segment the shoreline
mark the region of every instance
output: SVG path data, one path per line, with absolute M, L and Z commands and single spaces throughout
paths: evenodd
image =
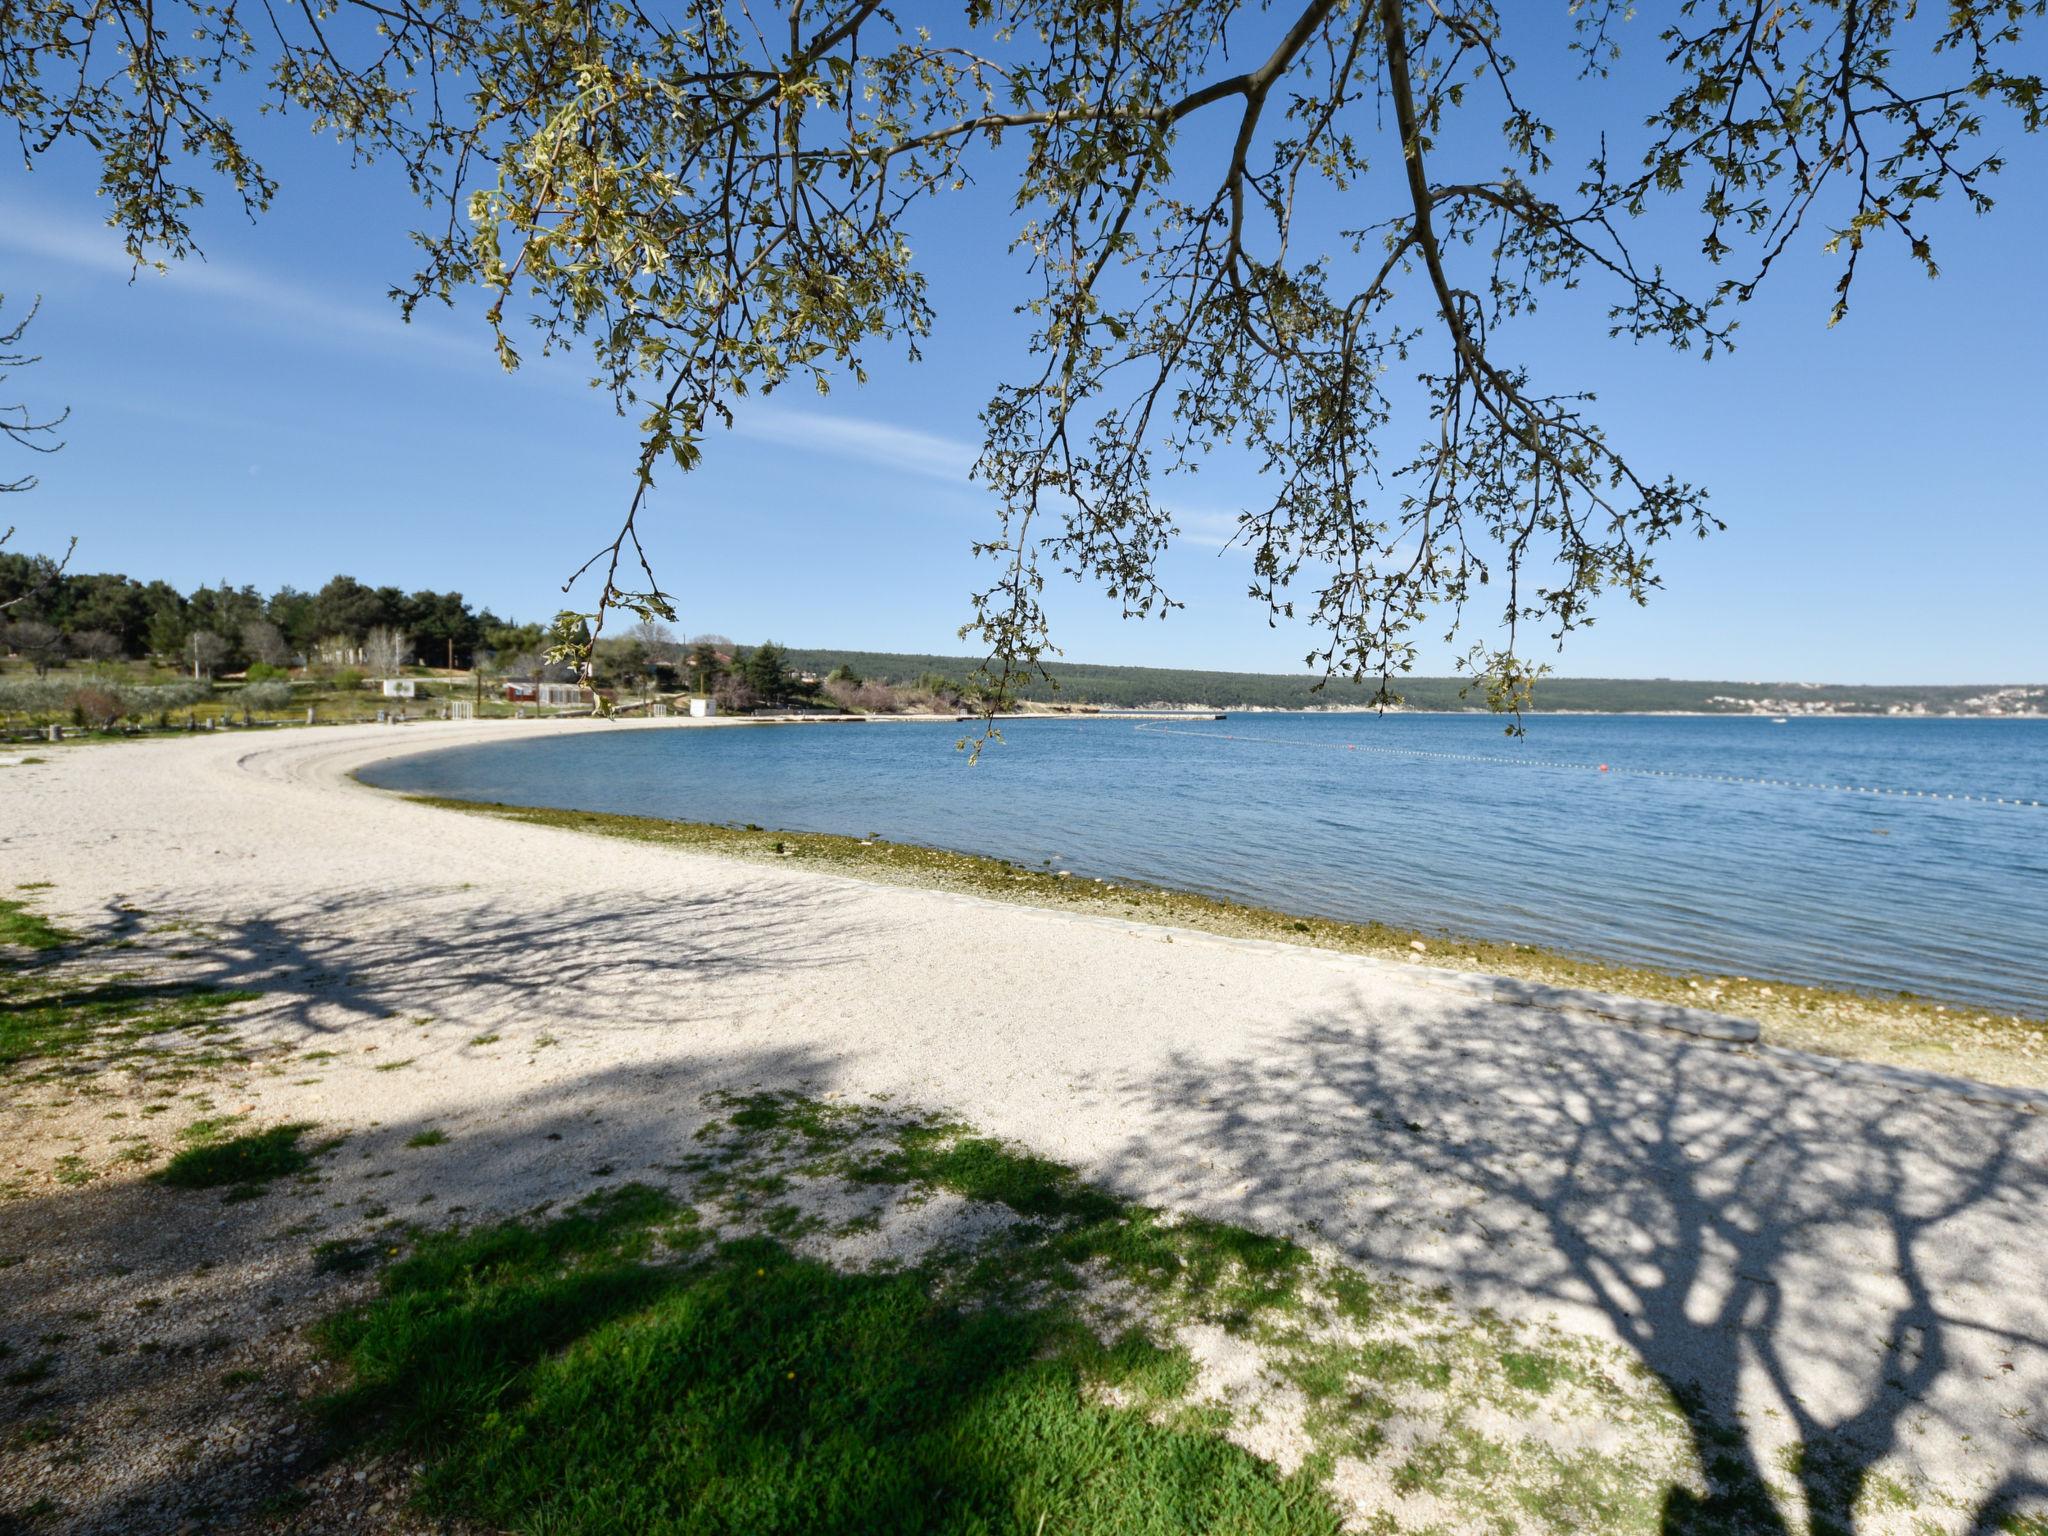
M 813 869 L 876 884 L 968 894 L 999 903 L 1154 927 L 1169 927 L 1217 938 L 1354 956 L 1471 982 L 1496 980 L 1569 994 L 1535 1000 L 1623 1022 L 1637 1022 L 1610 1004 L 1618 998 L 1760 1024 L 1768 1047 L 2006 1088 L 2048 1092 L 2048 1020 L 1914 995 L 1894 996 L 1707 971 L 1675 972 L 1505 940 L 1489 940 L 1270 909 L 1146 883 L 1035 870 L 1000 858 L 883 839 L 476 801 L 383 789 L 358 778 L 364 789 L 432 809 L 670 847 L 743 863 Z
M 715 727 L 860 723 L 969 724 L 991 718 L 973 713 L 911 712 L 861 714 L 672 716 L 656 718 L 635 712 L 615 712 L 611 717 L 580 712 L 524 717 L 490 715 L 455 723 L 428 717 L 390 722 L 391 727 L 466 723 L 486 726 L 585 722 L 617 725 Z M 1230 706 L 1192 706 L 1157 710 L 1053 707 L 996 715 L 997 724 L 1047 720 L 1196 720 L 1267 716 L 1357 716 L 1508 719 L 1489 711 L 1359 706 L 1304 707 Z M 24 735 L 12 728 L 0 734 L 0 766 L 45 748 L 151 741 L 198 740 L 229 733 L 343 729 L 372 726 L 369 720 L 324 720 L 309 724 L 297 718 L 258 721 L 249 726 L 230 723 L 213 730 L 144 727 L 133 730 L 94 732 L 65 724 L 57 742 L 35 729 Z M 1684 719 L 1782 722 L 1850 721 L 1863 722 L 2048 721 L 2048 712 L 1883 714 L 1852 712 L 1813 714 L 1734 711 L 1526 710 L 1522 719 Z
M 431 808 L 675 847 L 737 862 L 814 868 L 877 885 L 961 892 L 1012 905 L 1182 927 L 1204 934 L 1377 959 L 1456 974 L 1611 995 L 1757 1020 L 1774 1046 L 2005 1087 L 2048 1090 L 2048 1019 L 1957 999 L 1858 989 L 1707 970 L 1672 970 L 1512 940 L 1498 940 L 1270 908 L 1137 881 L 1038 871 L 994 856 L 856 836 L 462 800 L 383 789 L 359 777 L 376 764 L 448 748 L 490 744 L 503 733 L 541 739 L 565 731 L 732 728 L 819 723 L 801 718 L 570 716 L 504 720 L 403 722 L 430 737 L 459 731 L 460 740 L 403 739 L 392 725 L 286 726 L 277 731 L 171 732 L 163 740 L 282 742 L 341 730 L 377 737 L 377 752 L 350 765 L 344 776 L 351 789 Z M 958 724 L 952 715 L 871 717 L 913 724 Z M 137 746 L 158 738 L 127 738 Z
M 1704 970 L 1674 971 L 1512 941 L 1440 934 L 1372 921 L 1359 922 L 1263 907 L 1140 882 L 1035 870 L 995 857 L 882 839 L 552 808 L 504 805 L 384 790 L 358 777 L 376 763 L 439 747 L 392 743 L 396 750 L 352 767 L 349 777 L 367 791 L 459 813 L 680 848 L 742 862 L 811 868 L 874 883 L 959 892 L 1007 903 L 1347 955 L 1460 975 L 1640 999 L 1653 1004 L 1756 1019 L 1773 1047 L 2021 1089 L 2048 1089 L 2048 1020 L 1943 998 L 1865 991 Z M 579 721 L 580 729 L 718 725 L 720 720 Z

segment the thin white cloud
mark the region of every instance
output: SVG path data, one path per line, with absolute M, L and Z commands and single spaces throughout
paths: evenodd
M 964 487 L 976 455 L 974 447 L 962 441 L 918 429 L 870 419 L 749 400 L 735 407 L 735 432 L 743 437 L 863 462 Z
M 1240 522 L 1238 514 L 1177 508 L 1172 512 L 1182 540 L 1189 544 L 1221 550 L 1228 547 L 1239 532 Z
M 165 272 L 135 267 L 112 228 L 17 209 L 0 232 L 0 247 L 21 255 L 141 284 L 162 283 L 171 293 L 208 299 L 265 322 L 289 321 L 299 336 L 426 357 L 447 364 L 492 366 L 488 342 L 481 336 L 468 340 L 422 324 L 406 324 L 392 307 L 349 303 L 312 288 L 282 280 L 237 265 L 194 258 L 170 264 Z
M 978 451 L 974 445 L 959 439 L 868 418 L 749 400 L 735 406 L 735 434 L 816 454 L 849 459 L 946 483 L 965 492 L 973 488 L 968 476 Z M 1172 514 L 1184 544 L 1220 550 L 1230 547 L 1239 533 L 1239 513 L 1173 506 Z
M 29 210 L 10 218 L 0 230 L 0 248 L 71 270 L 82 270 L 140 284 L 161 283 L 172 293 L 209 301 L 265 323 L 288 322 L 297 334 L 333 343 L 373 347 L 451 365 L 494 367 L 483 333 L 466 338 L 419 324 L 406 325 L 390 307 L 354 303 L 232 263 L 195 259 L 171 264 L 167 272 L 134 268 L 115 230 Z M 976 451 L 972 444 L 920 429 L 832 412 L 752 400 L 739 403 L 735 431 L 744 438 L 872 465 L 965 488 Z M 541 376 L 567 388 L 569 377 L 558 365 Z M 572 382 L 583 393 L 584 380 Z
M 51 265 L 147 284 L 159 283 L 174 294 L 202 300 L 266 326 L 290 325 L 294 335 L 318 342 L 367 348 L 455 367 L 495 369 L 482 329 L 467 337 L 420 324 L 406 324 L 389 305 L 356 303 L 234 263 L 193 259 L 171 264 L 165 273 L 134 266 L 111 227 L 19 209 L 0 230 L 0 248 Z M 741 438 L 938 482 L 971 495 L 969 473 L 979 451 L 972 442 L 919 428 L 834 411 L 754 399 L 736 403 L 734 433 Z M 1236 527 L 1234 514 L 1182 513 L 1179 518 L 1189 543 L 1222 548 Z M 586 393 L 585 384 L 558 360 L 550 368 L 522 371 L 553 385 Z M 160 401 L 147 408 L 157 415 L 177 412 L 175 403 Z

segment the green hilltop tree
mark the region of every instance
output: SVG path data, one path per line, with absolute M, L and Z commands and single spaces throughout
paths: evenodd
M 1627 0 L 1508 6 L 1503 0 L 977 0 L 901 14 L 871 0 L 743 7 L 546 6 L 530 0 L 347 0 L 255 12 L 213 0 L 41 0 L 9 9 L 0 36 L 0 101 L 30 159 L 62 146 L 96 153 L 105 205 L 138 261 L 187 257 L 204 193 L 221 181 L 254 213 L 278 190 L 247 124 L 290 113 L 404 180 L 426 205 L 401 308 L 480 290 L 499 359 L 515 368 L 524 345 L 578 348 L 642 433 L 615 531 L 575 575 L 596 574 L 590 636 L 614 607 L 674 619 L 638 531 L 658 470 L 690 470 L 751 395 L 863 379 L 875 347 L 916 348 L 936 319 L 914 252 L 919 217 L 971 179 L 1005 186 L 1032 343 L 988 403 L 977 476 L 1000 504 L 969 626 L 988 653 L 987 695 L 1055 655 L 1040 600 L 1047 570 L 1096 580 L 1128 616 L 1171 610 L 1158 561 L 1178 532 L 1161 479 L 1229 446 L 1264 466 L 1267 498 L 1240 510 L 1254 601 L 1310 629 L 1309 666 L 1380 685 L 1414 665 L 1419 627 L 1491 597 L 1466 662 L 1499 708 L 1526 695 L 1530 631 L 1561 643 L 1606 591 L 1645 601 L 1661 543 L 1718 529 L 1703 489 L 1611 443 L 1580 384 L 1544 376 L 1515 353 L 1523 318 L 1551 291 L 1595 294 L 1612 337 L 1711 354 L 1730 344 L 1737 314 L 1796 241 L 1833 253 L 1839 275 L 1829 323 L 1845 316 L 1861 263 L 1882 247 L 1933 274 L 1932 211 L 1945 201 L 1988 210 L 2005 134 L 2041 127 L 2040 0 L 1694 0 L 1641 17 Z M 1564 97 L 1609 131 L 1567 148 L 1554 125 Z
M 725 642 L 714 637 L 704 636 L 691 641 L 684 662 L 684 669 L 693 689 L 700 694 L 710 694 L 725 669 L 721 648 Z
M 790 691 L 791 679 L 785 650 L 772 641 L 764 641 L 747 655 L 740 666 L 740 673 L 765 704 L 781 702 Z

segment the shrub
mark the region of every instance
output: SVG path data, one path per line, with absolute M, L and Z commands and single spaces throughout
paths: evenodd
M 71 696 L 72 711 L 75 723 L 88 729 L 104 731 L 112 728 L 128 711 L 126 702 L 116 690 L 102 686 L 88 685 L 76 689 Z
M 822 689 L 824 695 L 844 710 L 866 713 L 883 713 L 894 712 L 902 707 L 898 694 L 888 685 L 878 681 L 863 682 L 856 680 L 828 678 Z
M 291 707 L 293 699 L 293 691 L 289 681 L 263 680 L 247 684 L 240 692 L 240 702 L 247 710 L 278 710 Z
M 38 678 L 0 681 L 0 715 L 22 717 L 34 723 L 41 723 L 68 710 L 70 706 L 69 690 L 62 684 Z
M 163 685 L 134 687 L 123 691 L 129 713 L 139 716 L 148 713 L 164 714 L 173 709 L 189 707 L 208 698 L 212 689 L 204 683 L 189 681 Z
M 247 682 L 252 683 L 283 679 L 288 681 L 290 673 L 286 668 L 259 661 L 249 665 L 245 674 Z
M 727 674 L 718 679 L 714 692 L 714 697 L 720 709 L 727 712 L 736 713 L 752 709 L 761 702 L 761 695 L 746 679 L 732 674 Z
M 342 668 L 333 673 L 332 686 L 338 692 L 354 692 L 362 687 L 364 680 L 364 673 L 354 668 Z

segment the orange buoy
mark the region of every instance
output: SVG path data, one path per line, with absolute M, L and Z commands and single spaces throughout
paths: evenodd
M 1609 771 L 1609 766 L 1603 763 L 1599 765 L 1598 771 L 1605 773 Z

